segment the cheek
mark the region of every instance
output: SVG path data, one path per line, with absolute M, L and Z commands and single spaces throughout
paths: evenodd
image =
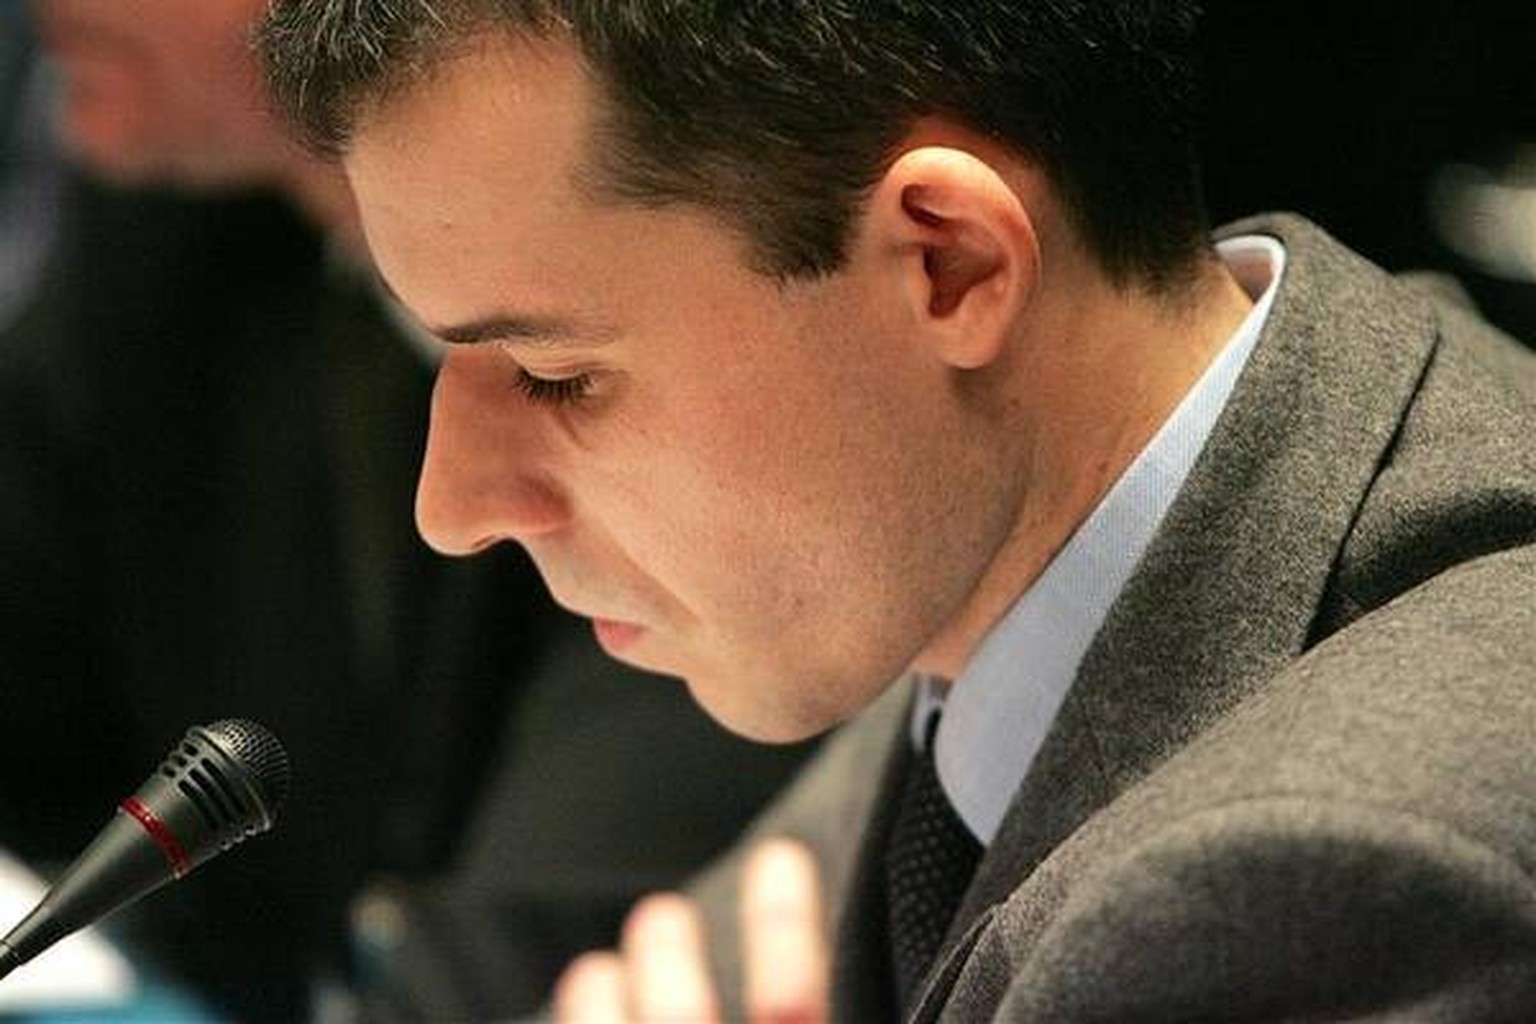
M 884 534 L 892 495 L 886 486 L 902 475 L 874 445 L 883 431 L 880 417 L 834 375 L 812 372 L 745 376 L 740 387 L 729 387 L 676 409 L 640 480 L 668 481 L 664 488 L 636 492 L 636 523 L 667 523 L 668 535 L 656 539 L 674 563 L 675 585 L 697 590 L 698 599 L 753 615 L 771 614 L 787 623 L 815 606 L 867 584 L 889 547 Z
M 228 26 L 215 26 L 207 34 L 171 41 L 159 55 L 157 91 L 175 109 L 165 115 L 216 138 L 238 138 L 252 133 L 254 126 L 268 124 L 267 132 L 276 134 L 279 129 L 272 119 L 256 64 L 242 33 L 228 31 Z
M 145 134 L 143 127 L 147 112 L 156 106 L 142 65 L 121 59 L 86 57 L 70 61 L 65 65 L 68 87 L 65 94 L 64 126 L 73 145 L 93 159 L 110 160 Z
M 828 436 L 808 426 L 801 406 L 785 390 L 746 385 L 750 377 L 726 370 L 706 378 L 695 376 L 664 390 L 637 381 L 621 412 L 586 435 L 580 459 L 586 468 L 572 486 L 574 501 L 595 530 L 608 534 L 637 572 L 668 593 L 711 630 L 731 628 L 727 623 L 748 615 L 784 615 L 802 568 L 796 564 L 826 544 L 816 536 L 830 518 L 816 508 L 825 490 L 817 481 Z
M 764 620 L 791 625 L 887 595 L 886 573 L 907 562 L 910 519 L 902 503 L 924 455 L 912 410 L 924 401 L 921 365 L 881 339 L 894 334 L 868 316 L 854 320 L 843 311 L 772 305 L 765 299 L 754 304 L 721 302 L 713 308 L 708 335 L 693 328 L 706 314 L 675 309 L 674 329 L 634 346 L 650 357 L 631 372 L 630 393 L 591 437 L 590 453 L 623 452 L 618 458 L 601 458 L 603 479 L 595 481 L 594 500 L 611 506 L 596 515 L 632 561 L 714 629 L 759 630 Z M 721 308 L 745 311 L 733 321 L 722 318 Z

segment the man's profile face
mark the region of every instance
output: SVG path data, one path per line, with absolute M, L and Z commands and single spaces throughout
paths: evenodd
M 685 678 L 701 703 L 728 726 L 763 739 L 791 739 L 822 729 L 862 706 L 900 672 L 964 602 L 1007 524 L 1006 516 L 959 499 L 977 473 L 948 413 L 949 371 L 906 335 L 903 294 L 856 245 L 849 270 L 825 282 L 782 286 L 746 268 L 742 239 L 707 213 L 681 208 L 651 210 L 595 202 L 575 185 L 587 162 L 594 89 L 568 47 L 498 39 L 456 58 L 363 117 L 346 162 L 377 264 L 392 288 L 428 327 L 452 339 L 484 338 L 451 350 L 439 377 L 416 512 L 423 537 L 444 552 L 468 554 L 510 539 L 529 549 L 558 602 L 596 621 L 599 639 L 613 654 L 638 666 Z
M 46 49 L 60 66 L 66 85 L 62 123 L 65 140 L 90 167 L 109 176 L 215 183 L 249 178 L 287 144 L 268 112 L 248 37 L 254 19 L 265 7 L 264 0 L 33 0 L 33 11 Z

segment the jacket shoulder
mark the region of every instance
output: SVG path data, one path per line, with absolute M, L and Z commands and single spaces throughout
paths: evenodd
M 1434 352 L 1389 449 L 1359 509 L 1339 559 L 1329 603 L 1323 609 L 1316 632 L 1321 636 L 1453 565 L 1496 551 L 1536 542 L 1536 447 L 1529 442 L 1536 433 L 1536 354 L 1489 326 L 1461 303 L 1439 300 L 1431 293 L 1414 295 L 1432 308 L 1437 336 Z
M 1525 546 L 1476 559 L 1435 577 L 1326 641 L 1069 839 L 995 911 L 958 978 L 948 1013 L 1015 1020 L 1306 1019 L 1313 1013 L 1383 1014 L 1421 1011 L 1437 1019 L 1515 1020 L 1536 1003 L 1536 762 L 1528 756 L 1536 718 L 1536 548 Z
M 1019 1021 L 1338 1019 L 1514 1020 L 1536 1005 L 1536 888 L 1525 866 L 1474 836 L 1406 811 L 1301 797 L 1270 796 L 1200 812 L 1159 830 L 1088 878 L 1022 958 L 1014 950 L 998 1018 Z

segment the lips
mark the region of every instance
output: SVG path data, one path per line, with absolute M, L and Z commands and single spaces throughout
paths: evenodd
M 616 656 L 626 649 L 634 645 L 644 635 L 644 628 L 631 623 L 596 618 L 592 619 L 595 636 L 598 642 L 608 654 Z

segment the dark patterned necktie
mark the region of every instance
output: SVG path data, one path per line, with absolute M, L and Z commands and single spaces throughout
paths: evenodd
M 982 852 L 982 847 L 962 822 L 941 787 L 935 767 L 933 750 L 939 715 L 929 718 L 925 746 L 908 766 L 885 854 L 885 875 L 890 946 L 897 996 L 903 1016 L 910 1010 L 920 986 L 937 953 Z

